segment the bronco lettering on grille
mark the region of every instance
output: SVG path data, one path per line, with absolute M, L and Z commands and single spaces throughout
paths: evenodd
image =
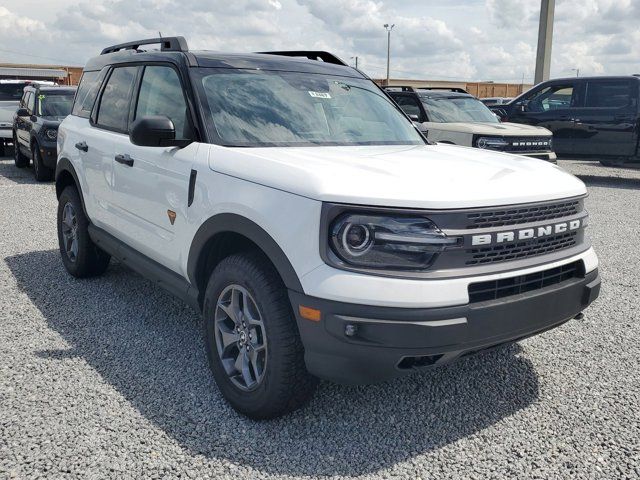
M 574 219 L 576 220 L 531 228 L 493 233 L 473 235 L 471 244 L 474 246 L 481 245 L 488 245 L 494 243 L 501 243 L 518 241 L 539 238 L 555 234 L 558 234 L 579 229 L 584 223 L 584 219 Z

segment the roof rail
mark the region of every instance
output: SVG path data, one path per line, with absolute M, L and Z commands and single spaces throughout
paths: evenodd
M 400 86 L 393 85 L 389 86 L 383 86 L 382 88 L 385 90 L 394 91 L 392 90 L 397 89 L 402 92 L 415 92 L 417 88 L 410 86 Z
M 185 38 L 181 36 L 177 36 L 175 37 L 166 37 L 147 39 L 138 40 L 124 43 L 107 47 L 102 50 L 101 55 L 112 53 L 122 50 L 137 50 L 139 46 L 155 44 L 159 44 L 161 48 L 161 51 L 171 51 L 186 52 L 189 50 Z
M 292 57 L 301 57 L 313 60 L 344 66 L 349 66 L 345 62 L 336 56 L 326 51 L 308 51 L 302 50 L 300 51 L 272 51 L 256 52 L 254 53 L 263 54 L 276 55 Z

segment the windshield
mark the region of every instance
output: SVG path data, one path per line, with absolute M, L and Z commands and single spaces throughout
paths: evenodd
M 221 144 L 228 146 L 243 146 L 248 147 L 273 146 L 368 145 L 393 145 L 424 144 L 424 140 L 407 119 L 371 81 L 363 79 L 304 73 L 216 68 L 199 70 L 198 75 L 209 107 L 210 121 Z
M 474 122 L 499 123 L 497 117 L 480 101 L 475 98 L 469 97 L 460 97 L 456 98 L 421 98 L 430 121 L 442 123 L 463 122 Z
M 18 83 L 0 83 L 0 101 L 19 101 L 23 94 L 23 90 L 28 84 L 25 82 Z
M 42 116 L 65 117 L 70 114 L 73 102 L 74 96 L 73 94 L 45 94 L 47 93 L 38 95 L 38 115 Z

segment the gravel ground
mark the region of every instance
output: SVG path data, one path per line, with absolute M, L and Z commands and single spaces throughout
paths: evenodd
M 124 267 L 114 264 L 102 278 L 80 281 L 67 276 L 58 257 L 55 229 L 56 199 L 52 184 L 35 184 L 31 171 L 18 171 L 10 160 L 0 160 L 0 478 L 274 478 L 278 477 L 455 479 L 518 478 L 640 478 L 640 327 L 638 321 L 640 305 L 638 235 L 640 220 L 640 185 L 634 181 L 619 182 L 606 175 L 593 183 L 587 203 L 591 216 L 590 231 L 601 260 L 603 287 L 600 299 L 589 308 L 583 319 L 514 345 L 382 385 L 348 388 L 322 383 L 311 405 L 282 419 L 259 423 L 244 419 L 226 406 L 208 372 L 201 334 L 201 321 L 192 310 Z

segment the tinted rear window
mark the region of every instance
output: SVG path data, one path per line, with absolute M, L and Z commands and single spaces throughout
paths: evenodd
M 601 82 L 588 82 L 585 104 L 586 107 L 599 107 L 618 108 L 627 106 L 631 104 L 632 87 L 629 81 L 603 81 Z
M 0 84 L 0 101 L 18 101 L 22 98 L 23 90 L 28 84 L 26 82 L 22 83 L 4 83 Z

